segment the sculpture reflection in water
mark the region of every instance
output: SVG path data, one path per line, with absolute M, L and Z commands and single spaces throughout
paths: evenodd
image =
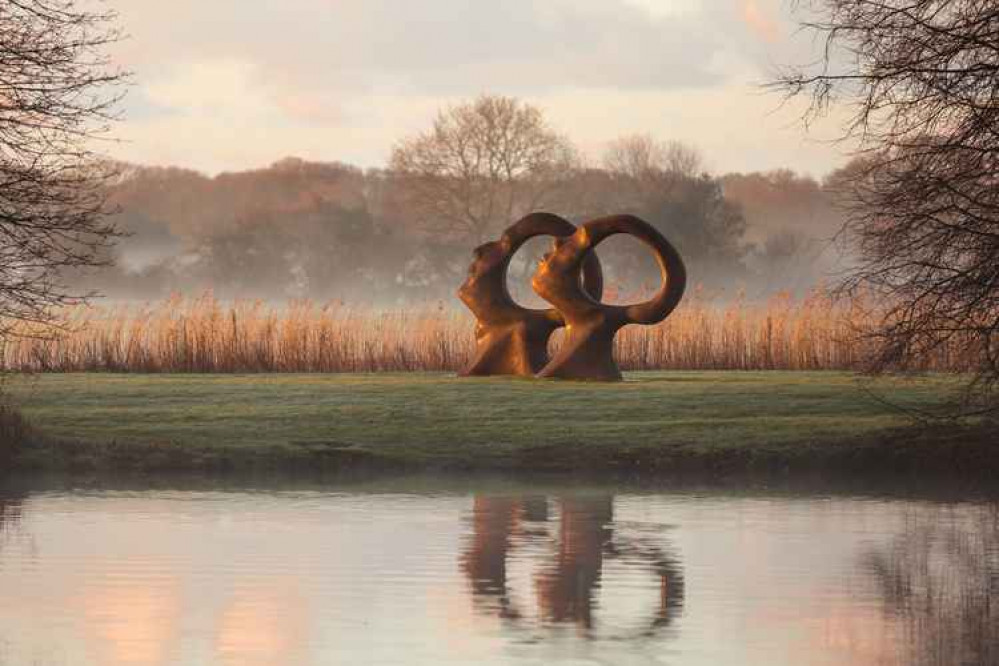
M 510 589 L 507 570 L 510 557 L 517 551 L 541 547 L 549 553 L 533 570 L 533 586 L 537 601 L 536 622 L 541 625 L 574 624 L 587 637 L 596 638 L 595 595 L 600 588 L 606 562 L 614 561 L 648 571 L 653 596 L 650 614 L 628 620 L 628 636 L 652 636 L 671 624 L 683 608 L 684 586 L 680 563 L 664 546 L 639 534 L 615 532 L 612 496 L 568 496 L 555 499 L 558 527 L 551 530 L 548 498 L 476 497 L 474 501 L 471 538 L 461 561 L 463 571 L 469 580 L 474 607 L 480 612 L 493 613 L 521 629 L 530 629 L 523 600 L 531 591 Z
M 615 333 L 628 324 L 655 324 L 665 319 L 678 306 L 686 286 L 686 269 L 678 252 L 655 227 L 631 215 L 615 215 L 586 222 L 577 229 L 566 220 L 546 213 L 534 213 L 511 226 L 499 240 L 478 247 L 467 278 L 457 294 L 477 318 L 476 335 L 477 347 L 474 359 L 462 375 L 513 375 L 612 381 L 621 379 L 621 373 L 612 355 Z M 654 297 L 642 303 L 625 306 L 602 304 L 602 272 L 594 251 L 601 242 L 618 233 L 633 236 L 651 248 L 661 271 L 662 285 Z M 536 293 L 555 307 L 547 310 L 530 310 L 514 303 L 506 286 L 507 269 L 515 252 L 530 237 L 549 234 L 555 238 L 553 249 L 543 257 L 531 282 Z M 553 331 L 566 325 L 567 337 L 554 357 L 547 360 L 547 343 Z
M 511 607 L 507 584 L 507 555 L 510 550 L 512 535 L 519 529 L 521 508 L 519 501 L 509 498 L 476 497 L 474 501 L 472 524 L 473 537 L 469 548 L 462 560 L 462 567 L 472 586 L 473 600 L 495 599 L 500 617 L 519 617 L 519 612 Z

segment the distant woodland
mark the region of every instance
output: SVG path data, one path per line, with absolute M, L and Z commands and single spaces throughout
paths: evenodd
M 98 292 L 112 299 L 157 299 L 175 292 L 192 293 L 211 290 L 220 298 L 343 300 L 353 305 L 391 306 L 450 299 L 469 264 L 472 247 L 501 233 L 503 226 L 531 210 L 549 210 L 577 222 L 606 214 L 632 212 L 651 222 L 676 244 L 687 261 L 692 283 L 710 292 L 759 298 L 781 291 L 801 293 L 824 280 L 843 263 L 832 241 L 842 222 L 836 203 L 837 172 L 820 181 L 785 170 L 716 176 L 702 170 L 696 152 L 671 143 L 658 157 L 641 153 L 656 144 L 635 136 L 616 145 L 601 167 L 571 166 L 545 184 L 542 196 L 523 201 L 508 196 L 506 207 L 477 229 L 442 224 L 425 200 L 425 175 L 394 168 L 363 170 L 347 164 L 286 158 L 266 168 L 209 176 L 187 169 L 120 164 L 110 192 L 114 223 L 126 234 L 112 251 L 111 266 L 66 273 L 65 280 L 76 289 Z M 615 239 L 601 246 L 600 254 L 608 277 L 609 299 L 628 299 L 654 287 L 658 278 L 652 261 L 636 242 Z M 523 249 L 511 269 L 512 288 L 516 295 L 524 290 L 535 260 L 547 243 L 539 239 Z

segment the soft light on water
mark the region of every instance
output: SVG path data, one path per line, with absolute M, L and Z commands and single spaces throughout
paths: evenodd
M 540 488 L 528 494 L 495 492 L 277 492 L 87 491 L 30 493 L 0 500 L 0 664 L 76 665 L 439 664 L 927 664 L 984 663 L 997 655 L 999 540 L 995 506 L 975 503 L 949 504 L 904 500 L 668 493 L 546 492 Z

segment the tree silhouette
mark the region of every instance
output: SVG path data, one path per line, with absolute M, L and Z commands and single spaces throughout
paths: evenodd
M 889 309 L 881 327 L 872 334 L 878 346 L 868 368 L 875 372 L 918 368 L 923 357 L 940 346 L 957 344 L 977 350 L 972 397 L 991 401 L 999 384 L 999 6 L 992 0 L 821 0 L 813 6 L 820 18 L 806 25 L 825 37 L 825 58 L 814 67 L 787 71 L 774 84 L 790 96 L 809 95 L 812 103 L 807 119 L 844 100 L 856 110 L 843 137 L 858 141 L 862 157 L 841 182 L 849 215 L 845 236 L 859 248 L 861 263 L 844 285 L 848 291 L 862 290 L 880 297 Z
M 575 169 L 577 157 L 569 141 L 548 127 L 539 109 L 509 97 L 483 96 L 476 100 L 440 112 L 431 130 L 401 141 L 392 152 L 391 169 L 403 177 L 409 200 L 421 223 L 431 234 L 442 239 L 459 240 L 469 247 L 482 243 L 519 217 L 549 205 Z
M 108 263 L 107 249 L 118 234 L 107 220 L 106 187 L 113 170 L 92 148 L 92 140 L 106 133 L 115 118 L 116 103 L 120 100 L 127 74 L 113 65 L 106 51 L 120 36 L 113 26 L 115 14 L 82 9 L 72 0 L 5 0 L 0 7 L 0 335 L 10 335 L 19 322 L 53 323 L 53 306 L 77 301 L 81 296 L 59 278 L 65 269 Z

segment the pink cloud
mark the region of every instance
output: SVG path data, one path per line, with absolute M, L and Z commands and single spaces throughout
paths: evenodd
M 777 22 L 762 8 L 757 0 L 741 0 L 740 12 L 743 20 L 753 33 L 768 43 L 773 43 L 778 40 L 780 33 Z

